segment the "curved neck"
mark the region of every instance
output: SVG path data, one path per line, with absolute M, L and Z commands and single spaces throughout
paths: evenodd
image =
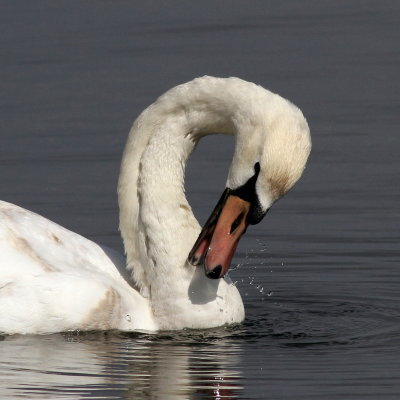
M 139 204 L 139 230 L 142 237 L 141 258 L 146 264 L 146 275 L 151 274 L 149 281 L 154 282 L 156 276 L 163 276 L 170 275 L 171 269 L 175 270 L 185 265 L 187 256 L 199 232 L 199 228 L 188 203 L 184 191 L 184 172 L 187 160 L 195 146 L 196 142 L 189 138 L 183 124 L 179 124 L 176 117 L 168 118 L 153 134 L 143 152 L 139 166 L 140 172 L 138 179 L 137 189 Z
M 251 128 L 252 132 L 257 132 L 251 110 L 251 101 L 256 101 L 260 94 L 258 86 L 234 78 L 224 79 L 204 77 L 174 88 L 162 96 L 142 113 L 135 122 L 129 135 L 122 161 L 118 189 L 120 212 L 120 228 L 126 251 L 128 268 L 132 269 L 134 279 L 143 295 L 150 289 L 149 282 L 154 283 L 158 276 L 166 277 L 172 270 L 186 266 L 186 258 L 199 232 L 199 226 L 184 195 L 184 171 L 187 159 L 201 136 L 213 133 L 234 133 Z M 247 107 L 243 97 L 244 87 L 246 92 Z M 241 138 L 237 137 L 237 147 Z M 249 169 L 249 176 L 254 172 Z M 249 98 L 249 88 L 252 96 Z
M 133 278 L 143 295 L 147 296 L 150 284 L 155 282 L 157 276 L 172 276 L 169 271 L 179 269 L 186 265 L 186 259 L 200 231 L 200 228 L 193 214 L 184 192 L 184 175 L 187 160 L 200 137 L 208 133 L 204 130 L 193 133 L 194 129 L 199 130 L 198 122 L 192 126 L 181 116 L 175 115 L 164 118 L 157 125 L 140 122 L 134 125 L 124 153 L 119 183 L 120 227 L 127 257 L 128 268 L 132 269 Z M 145 112 L 145 120 L 149 117 L 150 112 Z M 142 137 L 144 132 L 148 133 L 147 139 Z

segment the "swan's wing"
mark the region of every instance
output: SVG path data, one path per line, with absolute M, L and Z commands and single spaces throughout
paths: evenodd
M 100 246 L 32 212 L 6 202 L 0 202 L 0 331 L 11 333 L 43 333 L 74 329 L 136 329 L 138 325 L 137 320 L 141 317 L 145 330 L 147 321 L 151 330 L 151 314 L 146 300 L 126 283 L 111 259 Z
M 2 281 L 23 276 L 57 272 L 61 272 L 73 274 L 84 274 L 94 272 L 103 273 L 115 279 L 122 279 L 114 264 L 100 246 L 93 242 L 37 214 L 9 203 L 0 201 L 0 276 Z

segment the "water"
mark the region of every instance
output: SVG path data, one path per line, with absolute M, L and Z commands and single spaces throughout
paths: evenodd
M 322 2 L 316 1 L 261 2 L 170 2 L 162 8 L 159 2 L 74 2 L 30 1 L 3 2 L 1 11 L 0 152 L 0 198 L 34 210 L 89 238 L 121 250 L 117 227 L 117 204 L 115 191 L 120 155 L 133 118 L 166 89 L 199 75 L 238 76 L 256 82 L 293 100 L 306 114 L 313 136 L 313 151 L 304 177 L 288 196 L 275 205 L 262 224 L 252 228 L 240 246 L 231 276 L 241 290 L 248 317 L 243 325 L 212 330 L 146 335 L 142 334 L 98 333 L 3 337 L 0 346 L 0 390 L 2 398 L 76 399 L 89 398 L 118 399 L 149 398 L 240 399 L 398 399 L 400 395 L 400 299 L 398 181 L 399 118 L 399 2 L 349 1 Z M 205 139 L 189 163 L 187 192 L 199 218 L 203 222 L 222 191 L 233 145 L 231 140 L 218 136 Z

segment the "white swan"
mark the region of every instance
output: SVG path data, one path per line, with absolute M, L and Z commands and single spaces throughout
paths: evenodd
M 150 331 L 189 328 L 205 328 L 240 322 L 244 319 L 244 307 L 238 290 L 225 275 L 228 269 L 239 239 L 249 224 L 258 223 L 274 202 L 289 190 L 300 177 L 305 166 L 311 147 L 308 125 L 300 110 L 288 101 L 254 84 L 235 78 L 202 77 L 169 90 L 139 116 L 132 127 L 123 155 L 118 188 L 120 212 L 120 227 L 133 284 L 123 278 L 113 256 L 98 245 L 36 214 L 5 202 L 0 202 L 0 333 L 45 333 L 73 330 L 113 329 Z M 184 194 L 184 170 L 186 161 L 199 139 L 210 133 L 235 134 L 236 145 L 223 196 L 199 236 L 200 229 Z

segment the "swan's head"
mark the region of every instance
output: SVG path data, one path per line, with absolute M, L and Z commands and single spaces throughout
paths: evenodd
M 248 225 L 257 224 L 261 221 L 274 203 L 289 191 L 301 176 L 306 164 L 311 148 L 311 142 L 309 130 L 306 120 L 299 109 L 287 101 L 277 96 L 274 113 L 269 112 L 266 118 L 251 123 L 247 120 L 237 126 L 235 153 L 231 165 L 225 190 L 210 217 L 207 221 L 189 255 L 189 261 L 194 265 L 204 265 L 206 275 L 210 278 L 216 279 L 221 278 L 227 273 L 240 238 L 246 231 Z

